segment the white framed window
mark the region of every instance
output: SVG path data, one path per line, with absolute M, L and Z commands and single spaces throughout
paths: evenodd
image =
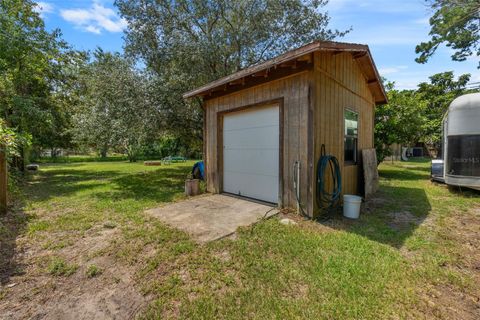
M 349 109 L 345 109 L 344 116 L 344 159 L 345 163 L 350 164 L 357 164 L 358 144 L 358 113 Z

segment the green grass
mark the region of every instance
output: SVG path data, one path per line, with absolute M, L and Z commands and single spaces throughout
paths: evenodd
M 75 264 L 71 264 L 67 263 L 64 259 L 57 257 L 53 257 L 50 262 L 47 269 L 48 273 L 54 276 L 67 276 L 67 277 L 75 273 L 78 268 L 79 267 Z
M 101 157 L 92 155 L 71 155 L 69 156 L 45 157 L 38 158 L 32 161 L 34 163 L 42 163 L 46 164 L 53 163 L 70 163 L 91 162 L 103 162 L 122 161 L 126 161 L 128 156 L 120 155 L 113 155 L 105 157 Z
M 84 232 L 100 222 L 110 223 L 115 222 L 121 223 L 132 222 L 139 224 L 144 223 L 144 216 L 140 213 L 145 209 L 159 204 L 177 200 L 182 198 L 183 182 L 193 163 L 189 162 L 182 164 L 168 165 L 160 167 L 153 167 L 145 166 L 141 163 L 113 162 L 102 163 L 54 164 L 42 166 L 41 171 L 32 176 L 27 192 L 30 199 L 27 208 L 30 212 L 47 211 L 59 214 L 50 214 L 44 217 L 40 217 L 28 225 L 28 233 L 33 234 L 40 232 L 65 231 L 73 231 Z
M 94 264 L 92 264 L 87 267 L 86 274 L 88 278 L 93 278 L 102 274 L 103 272 L 103 270 L 101 268 Z
M 123 162 L 128 160 L 128 156 L 119 154 L 115 154 L 105 157 L 101 157 L 94 155 L 71 155 L 67 156 L 47 157 L 42 157 L 32 160 L 33 163 L 47 164 L 54 163 L 71 163 L 94 162 L 111 162 L 115 161 Z M 159 155 L 153 155 L 151 156 L 141 156 L 137 158 L 138 162 L 142 162 L 146 160 L 161 160 L 163 157 Z M 179 160 L 177 158 L 174 162 Z
M 224 240 L 204 245 L 195 244 L 186 234 L 168 227 L 143 213 L 145 209 L 183 199 L 183 181 L 194 162 L 180 163 L 158 167 L 149 167 L 139 163 L 114 162 L 57 164 L 44 165 L 39 172 L 32 175 L 24 189 L 26 196 L 25 212 L 28 218 L 20 219 L 19 234 L 26 234 L 32 243 L 60 255 L 95 230 L 111 229 L 118 233 L 98 255 L 113 256 L 117 263 L 134 270 L 138 289 L 153 297 L 153 301 L 140 316 L 146 319 L 175 317 L 180 318 L 278 319 L 282 318 L 365 319 L 436 317 L 424 304 L 425 292 L 433 286 L 443 286 L 463 294 L 477 294 L 477 289 L 471 270 L 467 268 L 467 256 L 462 245 L 461 229 L 455 222 L 472 217 L 472 209 L 480 207 L 478 193 L 451 189 L 429 182 L 429 163 L 421 162 L 387 163 L 380 166 L 381 184 L 378 201 L 367 208 L 358 221 L 345 220 L 340 217 L 324 222 L 302 221 L 297 225 L 286 226 L 273 219 L 240 230 L 236 240 Z M 55 256 L 47 269 L 53 275 L 66 275 L 76 271 L 76 262 Z M 98 266 L 86 263 L 86 276 L 102 271 Z M 0 235 L 8 233 L 6 228 L 0 226 Z

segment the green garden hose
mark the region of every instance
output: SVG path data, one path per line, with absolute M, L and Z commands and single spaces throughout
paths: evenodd
M 335 156 L 331 155 L 327 155 L 325 151 L 325 145 L 322 145 L 321 150 L 321 156 L 317 163 L 317 178 L 316 199 L 318 207 L 323 210 L 329 210 L 335 207 L 338 203 L 340 199 L 342 190 L 341 172 L 338 160 Z M 332 178 L 333 188 L 331 192 L 328 191 L 326 187 L 326 179 L 327 167 L 329 167 Z
M 329 211 L 335 207 L 338 203 L 341 195 L 342 189 L 341 173 L 339 163 L 336 157 L 332 155 L 327 155 L 325 151 L 325 145 L 322 145 L 321 150 L 321 156 L 317 163 L 317 175 L 316 198 L 317 204 L 320 209 L 323 210 Z M 300 213 L 305 217 L 310 218 L 304 210 L 304 206 L 301 203 L 298 194 L 298 187 L 299 189 L 297 169 L 299 165 L 298 160 L 294 164 L 293 177 L 295 195 Z M 326 186 L 326 181 L 327 167 L 330 168 L 330 172 L 332 177 L 333 189 L 330 193 Z

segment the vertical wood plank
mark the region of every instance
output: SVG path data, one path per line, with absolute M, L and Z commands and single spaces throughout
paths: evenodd
M 315 198 L 315 185 L 316 163 L 320 155 L 320 145 L 325 144 L 328 152 L 338 158 L 341 165 L 345 188 L 343 192 L 358 193 L 358 166 L 344 166 L 344 118 L 344 108 L 351 108 L 359 112 L 359 150 L 373 147 L 373 130 L 374 102 L 363 75 L 360 69 L 350 53 L 333 54 L 322 52 L 314 52 L 314 70 L 274 81 L 209 100 L 206 106 L 206 153 L 208 177 L 207 186 L 209 191 L 218 192 L 220 183 L 214 173 L 219 170 L 217 155 L 217 133 L 219 129 L 216 116 L 218 112 L 279 98 L 284 97 L 284 106 L 282 118 L 284 134 L 283 145 L 283 174 L 284 186 L 282 194 L 284 205 L 288 207 L 296 207 L 296 201 L 293 189 L 293 161 L 300 160 L 302 168 L 301 175 L 301 200 L 307 207 L 309 212 L 315 212 L 317 208 Z M 343 88 L 344 85 L 356 93 Z M 331 179 L 327 182 L 331 185 Z

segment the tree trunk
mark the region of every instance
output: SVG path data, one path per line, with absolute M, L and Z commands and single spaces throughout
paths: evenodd
M 129 160 L 129 162 L 133 162 L 132 163 L 137 161 L 137 154 L 134 152 L 130 153 L 132 152 L 127 152 L 127 156 Z
M 101 158 L 106 158 L 107 156 L 108 147 L 107 146 L 103 146 L 100 151 L 100 154 Z
M 25 161 L 24 157 L 25 155 L 25 151 L 23 146 L 21 146 L 19 152 L 19 157 L 16 157 L 16 167 L 17 167 L 19 171 L 23 173 L 25 170 Z

